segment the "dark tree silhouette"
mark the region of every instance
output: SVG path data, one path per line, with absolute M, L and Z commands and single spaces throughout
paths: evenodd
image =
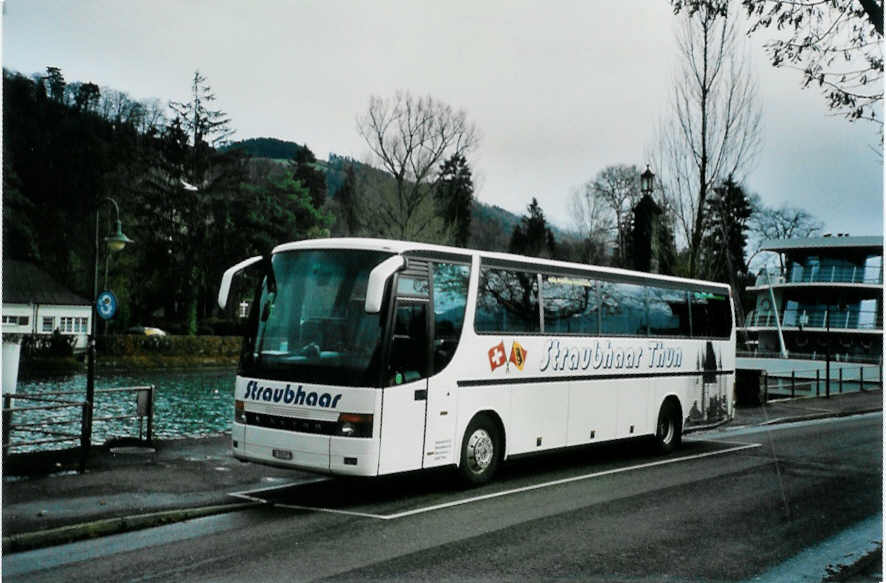
M 453 232 L 453 243 L 458 246 L 466 246 L 470 237 L 474 185 L 472 180 L 471 171 L 464 156 L 457 152 L 442 164 L 435 186 L 435 196 L 439 211 L 443 216 L 448 226 Z
M 514 227 L 509 246 L 509 252 L 535 257 L 551 258 L 555 256 L 555 240 L 552 231 L 548 226 L 542 210 L 536 198 L 534 197 L 527 208 L 528 214 L 523 216 L 519 224 Z

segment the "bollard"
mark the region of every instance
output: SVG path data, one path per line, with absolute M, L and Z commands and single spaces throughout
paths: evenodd
M 817 398 L 820 394 L 820 371 L 818 368 L 816 371 L 816 396 Z
M 3 426 L 2 431 L 2 455 L 4 463 L 8 454 L 12 415 L 11 406 L 12 405 L 10 396 L 4 395 L 3 400 L 2 422 Z
M 865 392 L 864 383 L 863 370 L 863 366 L 859 366 L 859 389 L 861 392 Z
M 792 369 L 791 374 L 791 397 L 795 399 L 796 383 L 796 371 Z
M 86 465 L 90 443 L 90 437 L 87 430 L 86 421 L 90 414 L 89 401 L 84 401 L 82 405 L 82 417 L 83 419 L 81 432 L 80 447 L 81 451 L 79 467 L 79 473 L 82 474 L 86 471 Z
M 765 370 L 763 373 L 764 387 L 764 403 L 768 402 L 768 374 Z
M 148 408 L 147 435 L 147 439 L 148 443 L 152 443 L 152 428 L 153 424 L 154 402 L 154 398 L 155 386 L 150 384 L 149 396 L 148 401 Z
M 839 370 L 839 393 L 842 394 L 843 390 L 843 370 L 842 366 Z

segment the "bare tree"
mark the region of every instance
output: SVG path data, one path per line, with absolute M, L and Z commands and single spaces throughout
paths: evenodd
M 611 210 L 595 193 L 592 180 L 571 193 L 569 210 L 575 227 L 581 239 L 583 250 L 582 259 L 588 263 L 601 264 L 605 259 L 605 250 L 610 239 L 614 221 Z
M 749 71 L 746 55 L 738 49 L 733 15 L 728 14 L 726 0 L 705 2 L 694 11 L 683 12 L 677 37 L 681 64 L 675 82 L 670 118 L 662 124 L 657 153 L 653 155 L 669 207 L 675 215 L 689 249 L 689 276 L 696 276 L 699 251 L 703 234 L 705 203 L 715 185 L 731 175 L 738 184 L 742 182 L 760 147 L 761 111 L 758 101 L 756 82 Z
M 406 92 L 399 91 L 390 99 L 371 96 L 367 112 L 357 119 L 358 131 L 369 147 L 376 162 L 393 178 L 392 188 L 386 188 L 388 181 L 374 181 L 376 202 L 370 210 L 375 213 L 374 222 L 385 226 L 385 230 L 392 236 L 405 239 L 427 239 L 431 225 L 441 228 L 433 206 L 433 182 L 436 176 L 436 169 L 443 160 L 454 155 L 464 155 L 473 149 L 478 141 L 478 133 L 474 124 L 468 122 L 464 110 L 455 111 L 449 106 L 429 96 L 417 98 Z
M 750 200 L 752 214 L 748 223 L 749 239 L 749 247 L 748 266 L 762 251 L 763 241 L 775 239 L 805 238 L 820 234 L 824 227 L 823 222 L 804 210 L 784 204 L 779 208 L 766 207 L 758 195 L 751 195 Z

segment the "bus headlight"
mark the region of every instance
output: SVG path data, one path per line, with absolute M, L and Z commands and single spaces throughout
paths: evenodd
M 349 437 L 372 437 L 373 423 L 373 414 L 345 413 L 341 413 L 338 418 L 337 435 Z
M 240 400 L 235 400 L 235 414 L 234 418 L 235 422 L 243 424 L 247 423 L 246 418 L 245 405 L 244 401 Z

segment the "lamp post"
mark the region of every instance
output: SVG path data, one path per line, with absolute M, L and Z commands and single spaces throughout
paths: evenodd
M 633 206 L 634 223 L 630 233 L 631 242 L 626 245 L 622 240 L 622 248 L 628 246 L 632 248 L 634 268 L 652 273 L 659 273 L 660 269 L 659 261 L 660 257 L 658 217 L 660 210 L 651 196 L 654 189 L 654 174 L 647 163 L 645 171 L 640 175 L 640 188 L 642 195 L 640 202 Z M 645 241 L 637 241 L 637 232 L 643 233 Z
M 93 282 L 93 288 L 90 324 L 90 331 L 88 339 L 86 400 L 88 405 L 83 419 L 81 440 L 83 445 L 83 450 L 81 460 L 81 471 L 84 466 L 87 453 L 91 444 L 92 422 L 94 407 L 95 369 L 96 351 L 95 340 L 97 309 L 99 258 L 100 251 L 99 240 L 100 215 L 99 210 L 102 203 L 109 202 L 113 205 L 115 211 L 116 227 L 114 234 L 104 238 L 108 248 L 108 253 L 115 252 L 121 250 L 128 244 L 134 242 L 122 232 L 122 224 L 119 217 L 119 206 L 113 198 L 105 197 L 97 204 L 95 212 L 95 228 Z
M 651 195 L 653 188 L 655 174 L 651 170 L 647 163 L 646 169 L 640 176 L 641 192 L 645 195 Z

